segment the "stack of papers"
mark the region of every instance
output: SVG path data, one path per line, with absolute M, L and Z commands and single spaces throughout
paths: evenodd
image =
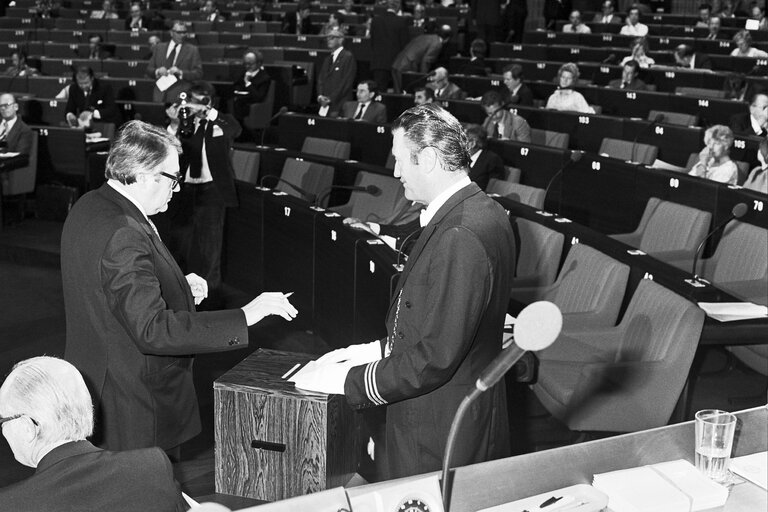
M 670 462 L 594 475 L 593 486 L 607 494 L 609 498 L 609 508 L 614 512 L 683 512 L 703 510 L 723 506 L 728 498 L 727 488 L 712 481 L 702 474 L 690 463 L 684 460 Z
M 723 322 L 758 318 L 762 318 L 768 316 L 768 307 L 748 302 L 733 302 L 711 303 L 701 302 L 697 304 L 710 317 Z
M 768 452 L 764 451 L 749 455 L 733 458 L 730 463 L 730 468 L 733 472 L 763 488 L 768 491 Z

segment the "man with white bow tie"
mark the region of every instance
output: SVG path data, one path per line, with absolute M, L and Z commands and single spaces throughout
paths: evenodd
M 320 116 L 337 117 L 344 102 L 350 99 L 357 71 L 357 65 L 354 55 L 343 47 L 345 34 L 339 29 L 332 29 L 327 35 L 327 46 L 331 53 L 324 60 L 317 76 L 317 100 L 320 107 L 318 112 Z

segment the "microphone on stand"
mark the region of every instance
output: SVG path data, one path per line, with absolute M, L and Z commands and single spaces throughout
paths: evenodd
M 580 161 L 583 156 L 584 152 L 576 150 L 577 151 L 571 151 L 569 158 L 561 167 L 550 179 L 545 189 L 545 200 L 549 193 L 550 189 L 554 183 L 564 172 L 571 164 Z M 562 203 L 562 184 L 561 184 L 558 201 L 557 214 L 560 214 Z
M 347 190 L 363 192 L 371 195 L 377 198 L 383 191 L 378 187 L 374 185 L 362 186 L 350 186 L 334 185 L 325 190 L 322 194 L 319 195 L 317 199 L 313 204 L 315 206 L 320 206 L 333 190 Z
M 262 135 L 260 141 L 260 146 L 264 146 L 264 141 L 268 128 L 275 119 L 289 111 L 285 105 L 279 109 L 279 111 L 272 116 L 266 124 L 264 130 L 263 128 Z
M 712 230 L 705 237 L 698 246 L 694 255 L 692 270 L 693 282 L 699 282 L 699 277 L 696 269 L 698 260 L 707 241 L 717 232 L 723 228 L 726 224 L 735 219 L 738 219 L 744 216 L 747 212 L 748 208 L 746 204 L 742 202 L 735 205 L 732 210 L 731 215 L 725 220 L 719 224 Z
M 449 512 L 451 483 L 449 479 L 450 460 L 461 421 L 471 402 L 484 392 L 496 384 L 511 367 L 528 351 L 538 351 L 547 347 L 556 340 L 562 328 L 562 315 L 559 309 L 555 304 L 545 301 L 540 301 L 529 305 L 521 311 L 516 320 L 514 327 L 514 343 L 500 353 L 483 371 L 475 383 L 475 387 L 463 400 L 459 406 L 453 420 L 449 433 L 445 451 L 442 472 L 442 495 L 445 512 Z
M 636 151 L 637 147 L 637 142 L 640 136 L 645 133 L 650 131 L 652 129 L 658 124 L 665 120 L 664 114 L 658 113 L 653 119 L 649 125 L 643 130 L 639 130 L 633 140 L 631 150 L 631 161 L 635 162 Z
M 264 175 L 260 181 L 260 186 L 263 186 L 264 181 L 269 178 L 276 180 L 276 182 L 285 184 L 292 189 L 300 194 L 304 200 L 313 205 L 316 198 L 315 194 L 308 192 L 296 185 L 275 175 Z

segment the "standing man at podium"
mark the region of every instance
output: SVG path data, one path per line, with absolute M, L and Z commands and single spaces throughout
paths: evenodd
M 322 392 L 344 394 L 352 408 L 387 407 L 383 451 L 377 450 L 377 478 L 391 479 L 440 469 L 451 421 L 462 399 L 471 391 L 480 372 L 500 353 L 503 327 L 514 265 L 514 239 L 509 220 L 502 207 L 482 192 L 467 176 L 470 160 L 468 139 L 458 120 L 434 103 L 408 109 L 392 124 L 393 151 L 396 161 L 394 176 L 402 181 L 407 199 L 427 205 L 420 219 L 423 229 L 410 254 L 397 286 L 386 320 L 388 335 L 385 339 L 333 351 L 319 359 L 317 368 L 296 380 L 296 387 Z M 510 447 L 504 381 L 482 395 L 470 412 L 472 419 L 464 423 L 457 441 L 456 466 L 507 456 Z

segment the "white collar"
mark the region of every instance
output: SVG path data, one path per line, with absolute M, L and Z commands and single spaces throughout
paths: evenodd
M 479 149 L 472 155 L 471 156 L 471 163 L 470 167 L 473 167 L 476 163 L 483 150 L 484 149 Z
M 331 55 L 332 62 L 336 60 L 343 49 L 343 46 L 340 46 L 340 47 L 333 51 Z
M 114 179 L 109 179 L 106 183 L 136 206 L 148 222 L 149 219 L 144 209 L 141 204 L 132 197 L 128 192 L 124 190 L 125 185 Z
M 750 120 L 752 128 L 753 129 L 755 133 L 761 133 L 763 129 L 751 114 L 750 115 Z
M 466 175 L 450 186 L 441 193 L 424 209 L 420 215 L 420 225 L 423 227 L 429 223 L 440 208 L 456 193 L 471 183 L 470 178 Z

